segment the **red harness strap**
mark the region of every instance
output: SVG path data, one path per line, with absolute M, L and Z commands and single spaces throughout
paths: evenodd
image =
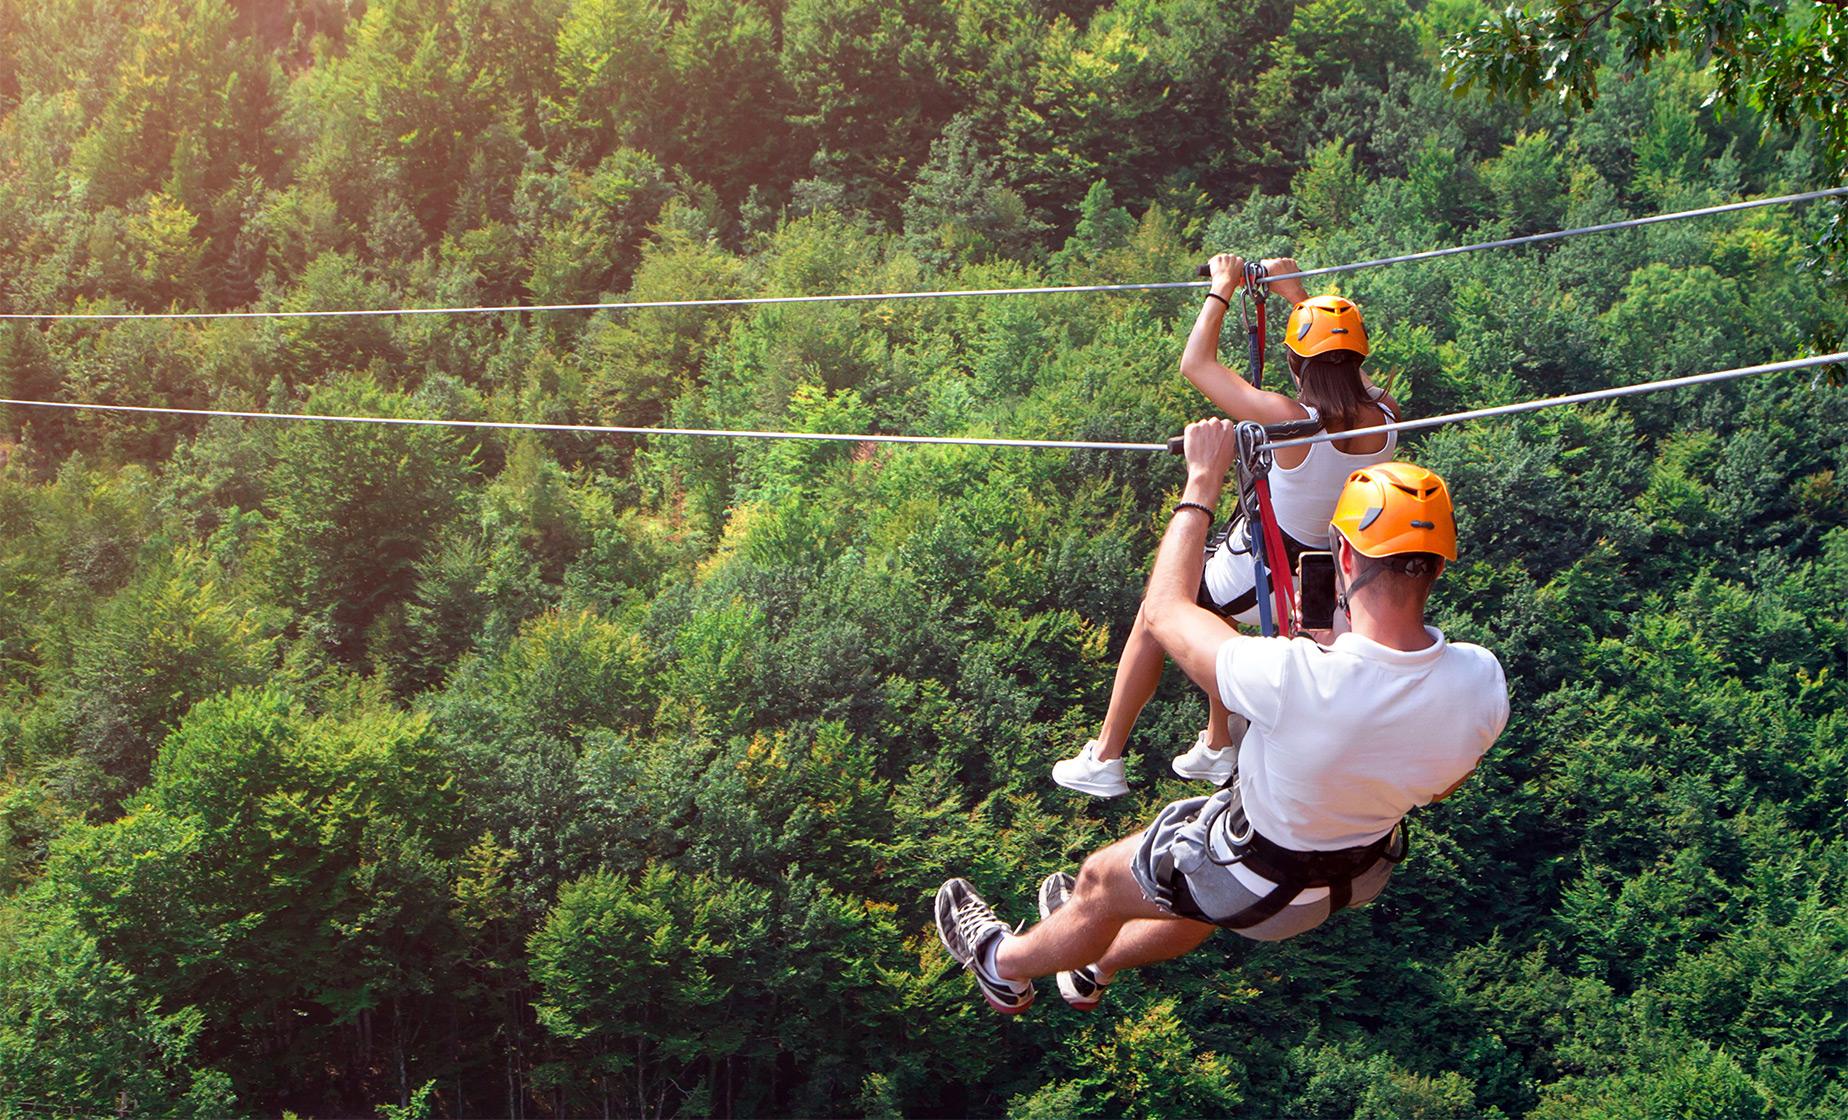
M 1295 597 L 1289 557 L 1281 530 L 1274 516 L 1267 477 L 1261 478 L 1254 484 L 1260 515 L 1260 529 L 1264 538 L 1263 547 L 1276 609 L 1276 625 L 1279 633 L 1286 637 L 1295 636 L 1294 607 Z
M 1258 345 L 1258 359 L 1260 370 L 1265 359 L 1266 339 L 1266 308 L 1268 301 L 1265 293 L 1261 293 L 1256 298 L 1257 308 L 1256 312 Z M 1264 274 L 1261 265 L 1258 274 Z M 1252 383 L 1256 386 L 1256 380 Z
M 1267 291 L 1260 286 L 1267 271 L 1258 262 L 1247 262 L 1244 271 L 1244 282 L 1241 292 L 1240 313 L 1247 332 L 1248 348 L 1248 378 L 1253 387 L 1261 388 L 1266 342 L 1266 317 Z M 1250 310 L 1255 303 L 1255 314 Z

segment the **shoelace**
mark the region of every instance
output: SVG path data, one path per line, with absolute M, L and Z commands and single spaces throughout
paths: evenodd
M 957 929 L 960 936 L 972 955 L 978 951 L 976 935 L 985 926 L 989 924 L 1000 925 L 999 921 L 986 904 L 977 899 L 969 898 L 960 903 L 957 909 Z

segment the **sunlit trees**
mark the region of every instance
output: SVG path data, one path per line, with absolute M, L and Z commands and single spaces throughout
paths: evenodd
M 948 874 L 970 874 L 1014 922 L 1032 917 L 1033 884 L 1187 792 L 1164 769 L 1205 715 L 1197 689 L 1171 672 L 1137 727 L 1130 798 L 1082 802 L 1048 786 L 1045 768 L 1095 724 L 1181 467 L 1167 456 L 0 410 L 0 1112 L 580 1115 L 1834 1115 L 1848 1102 L 1841 808 L 1847 795 L 1848 395 L 1827 374 L 1755 381 L 1406 436 L 1404 453 L 1443 471 L 1459 498 L 1464 553 L 1439 585 L 1433 616 L 1451 637 L 1489 644 L 1509 668 L 1516 718 L 1471 784 L 1417 818 L 1411 855 L 1378 903 L 1280 947 L 1221 937 L 1187 960 L 1119 979 L 1100 1018 L 1070 1016 L 1047 988 L 1027 1018 L 1003 1024 L 973 999 L 928 930 L 928 892 Z M 1547 83 L 1627 41 L 1653 68 L 1605 76 L 1589 109 L 1449 93 L 1435 63 L 1445 40 L 1485 19 L 1474 0 L 1217 3 L 1206 0 L 668 2 L 0 0 L 0 309 L 386 309 L 1186 280 L 1207 251 L 1294 256 L 1310 267 L 1811 186 L 1834 137 L 1818 60 L 1840 21 L 1824 7 L 1748 8 L 1717 73 L 1656 43 L 1733 17 L 1666 6 L 1554 13 L 1590 30 Z M 1190 291 L 788 306 L 0 326 L 0 396 L 386 418 L 1161 441 L 1206 408 L 1173 367 L 1199 295 Z M 1848 332 L 1827 271 L 1804 266 L 1829 218 L 1824 208 L 1768 210 L 1325 279 L 1367 310 L 1375 372 L 1416 415 L 1790 356 Z M 1553 34 L 1533 10 L 1468 40 L 1466 54 Z M 1770 86 L 1820 129 L 1786 131 Z

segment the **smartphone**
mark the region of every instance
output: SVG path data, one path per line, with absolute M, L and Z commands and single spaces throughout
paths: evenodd
M 1336 597 L 1334 560 L 1331 552 L 1324 551 L 1307 551 L 1300 555 L 1297 562 L 1296 581 L 1298 597 L 1298 628 L 1305 630 L 1330 629 L 1333 625 Z

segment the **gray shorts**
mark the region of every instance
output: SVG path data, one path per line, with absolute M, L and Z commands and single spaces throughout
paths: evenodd
M 1271 892 L 1247 886 L 1230 867 L 1214 862 L 1229 858 L 1223 827 L 1213 828 L 1209 837 L 1209 823 L 1226 821 L 1229 814 L 1218 811 L 1236 802 L 1237 782 L 1211 795 L 1174 802 L 1161 811 L 1142 836 L 1130 867 L 1146 899 L 1178 916 L 1218 924 L 1236 919 Z M 1332 914 L 1330 897 L 1325 893 L 1311 901 L 1293 902 L 1268 919 L 1236 932 L 1254 940 L 1278 941 L 1301 934 L 1325 922 Z M 1353 880 L 1350 908 L 1368 903 L 1383 890 L 1392 872 L 1393 862 L 1382 859 Z M 1166 865 L 1171 871 L 1165 882 L 1158 870 Z

